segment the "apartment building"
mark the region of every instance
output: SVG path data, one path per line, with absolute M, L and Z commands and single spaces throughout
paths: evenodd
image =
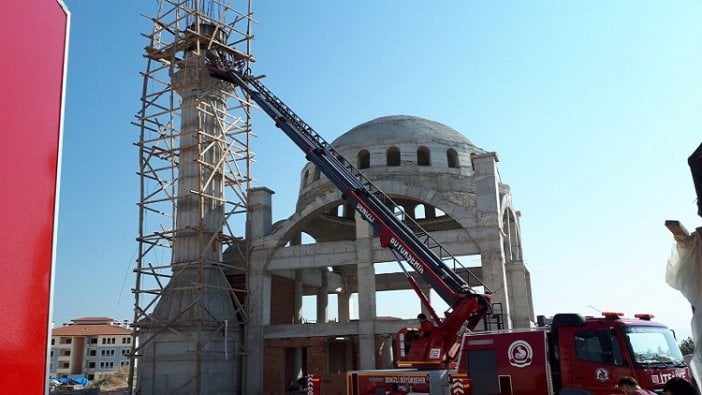
M 85 377 L 89 380 L 97 379 L 103 375 L 115 372 L 122 367 L 129 366 L 129 355 L 132 344 L 132 330 L 120 322 L 108 317 L 86 317 L 70 320 L 72 322 L 52 330 L 49 366 L 50 377 L 77 376 Z

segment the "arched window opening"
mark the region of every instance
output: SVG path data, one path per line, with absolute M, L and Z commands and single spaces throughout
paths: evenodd
M 457 153 L 454 149 L 448 149 L 446 155 L 447 153 L 447 157 L 448 167 L 451 168 L 458 168 L 459 166 L 458 154 Z
M 302 186 L 303 188 L 308 186 L 309 180 L 309 170 L 305 170 L 303 177 Z
M 423 204 L 417 204 L 419 205 L 415 206 L 414 215 L 415 219 L 419 220 L 421 219 L 425 219 L 426 217 L 425 205 Z
M 325 212 L 325 215 L 333 217 L 349 219 L 354 219 L 355 211 L 352 205 L 344 203 L 329 209 Z
M 300 244 L 303 245 L 310 244 L 314 244 L 316 243 L 316 239 L 312 237 L 312 236 L 305 232 L 301 232 L 301 240 Z
M 519 231 L 516 218 L 514 213 L 511 209 L 507 209 L 503 215 L 502 226 L 503 232 L 506 236 L 504 240 L 504 248 L 508 261 L 517 261 L 521 260 L 521 255 L 519 237 Z
M 436 218 L 438 209 L 428 204 L 420 204 L 415 207 L 415 219 L 432 219 Z
M 417 153 L 417 164 L 420 166 L 429 166 L 431 165 L 430 154 L 430 150 L 426 147 L 423 146 L 418 148 Z
M 387 166 L 400 166 L 401 160 L 401 154 L 399 148 L 395 147 L 389 147 L 386 153 Z
M 357 158 L 358 160 L 358 167 L 361 169 L 365 169 L 370 167 L 370 155 L 369 151 L 365 150 L 361 150 L 358 154 Z
M 435 216 L 438 217 L 446 216 L 446 213 L 444 212 L 440 209 L 435 207 L 434 209 L 435 211 Z
M 287 247 L 299 245 L 301 244 L 302 235 L 301 233 L 297 233 L 297 234 L 292 235 L 290 239 L 288 241 L 285 246 Z

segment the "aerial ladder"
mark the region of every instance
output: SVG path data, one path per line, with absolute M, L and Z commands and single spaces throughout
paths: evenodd
M 411 286 L 431 316 L 434 327 L 428 337 L 416 338 L 416 331 L 406 327 L 400 331 L 395 339 L 396 367 L 435 368 L 448 367 L 455 359 L 462 334 L 468 330 L 474 330 L 483 317 L 491 314 L 489 291 L 484 285 L 485 293 L 477 292 L 449 266 L 462 267 L 459 261 L 449 253 L 386 195 L 376 187 L 359 170 L 343 157 L 315 131 L 249 72 L 244 63 L 231 60 L 222 52 L 211 50 L 206 55 L 209 72 L 212 77 L 232 83 L 246 92 L 275 123 L 305 154 L 307 159 L 311 162 L 341 191 L 343 199 L 355 208 L 365 220 L 371 224 L 379 237 L 381 246 L 390 249 L 397 260 Z M 443 319 L 432 308 L 427 296 L 402 262 L 407 263 L 450 306 Z

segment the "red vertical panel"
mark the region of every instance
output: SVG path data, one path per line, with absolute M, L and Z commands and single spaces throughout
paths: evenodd
M 0 115 L 0 247 L 0 372 L 3 377 L 3 393 L 39 394 L 45 392 L 46 380 L 47 345 L 49 329 L 53 252 L 63 97 L 64 71 L 68 24 L 68 13 L 57 0 L 4 0 L 0 4 L 3 21 L 0 25 Z

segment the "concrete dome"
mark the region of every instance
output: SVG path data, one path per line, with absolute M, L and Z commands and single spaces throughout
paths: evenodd
M 402 174 L 411 175 L 451 174 L 456 176 L 471 177 L 473 173 L 471 158 L 472 153 L 484 153 L 485 151 L 477 147 L 467 138 L 455 130 L 441 123 L 414 116 L 395 115 L 378 118 L 356 126 L 336 139 L 331 144 L 341 155 L 372 179 L 391 174 L 398 176 Z M 307 192 L 320 193 L 309 188 L 316 189 L 324 184 L 325 178 L 312 163 L 307 163 L 301 173 L 300 195 Z M 302 198 L 303 205 L 308 199 Z M 331 184 L 324 188 L 334 188 Z
M 441 123 L 414 116 L 402 115 L 394 115 L 377 118 L 359 125 L 353 128 L 332 142 L 332 146 L 338 150 L 344 147 L 374 144 L 381 144 L 399 141 L 412 141 L 420 143 L 448 144 L 446 145 L 464 144 L 473 146 L 471 141 L 455 130 Z
M 484 152 L 459 132 L 441 123 L 414 116 L 395 115 L 378 118 L 356 126 L 335 140 L 331 145 L 343 156 L 357 167 L 371 172 L 378 171 L 436 173 L 459 173 L 465 176 L 472 175 L 470 154 Z
M 461 205 L 472 206 L 473 174 L 471 155 L 485 152 L 457 131 L 441 123 L 414 116 L 396 115 L 378 118 L 356 126 L 331 143 L 335 150 L 365 174 L 368 178 L 408 212 L 414 213 L 419 205 L 427 212 L 431 211 L 430 222 L 436 227 L 445 229 L 457 226 L 450 218 L 432 214 L 441 210 L 428 204 L 429 196 L 445 196 L 446 201 L 461 201 Z M 327 240 L 354 239 L 353 209 L 345 207 L 337 188 L 311 163 L 307 163 L 302 170 L 300 188 L 297 204 L 297 211 L 317 204 L 320 198 L 329 194 L 338 195 L 338 200 L 323 208 L 325 212 L 315 218 L 308 218 L 303 230 L 317 240 Z

